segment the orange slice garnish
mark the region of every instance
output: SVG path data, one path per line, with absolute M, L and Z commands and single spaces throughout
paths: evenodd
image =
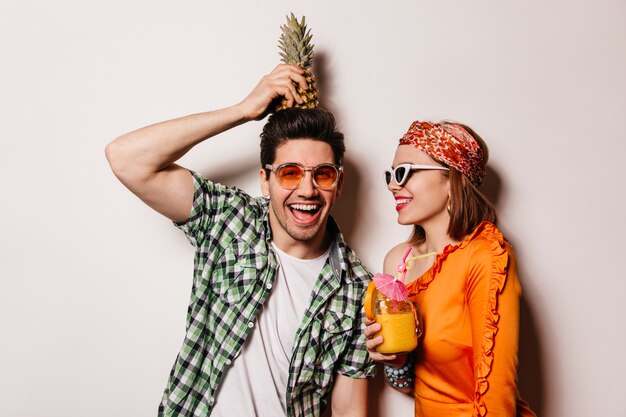
M 367 288 L 366 293 L 364 299 L 364 311 L 367 318 L 371 320 L 375 318 L 375 306 L 377 295 L 377 290 L 374 281 L 371 281 Z

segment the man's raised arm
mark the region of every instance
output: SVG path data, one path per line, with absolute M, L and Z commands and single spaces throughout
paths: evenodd
M 263 77 L 250 94 L 239 104 L 219 110 L 195 114 L 151 125 L 123 135 L 106 145 L 106 156 L 113 171 L 120 181 L 150 207 L 174 221 L 181 222 L 187 220 L 192 204 L 193 184 L 190 172 L 174 163 L 197 144 L 209 138 L 248 121 L 261 119 L 267 114 L 269 106 L 276 97 L 283 96 L 288 100 L 288 106 L 292 107 L 295 102 L 302 102 L 294 84 L 299 84 L 304 90 L 308 88 L 302 69 L 293 66 L 279 65 L 269 74 Z

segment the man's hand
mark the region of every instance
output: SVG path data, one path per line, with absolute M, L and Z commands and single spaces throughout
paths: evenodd
M 271 106 L 276 98 L 283 97 L 287 100 L 287 104 L 289 108 L 293 107 L 296 102 L 300 104 L 304 102 L 297 91 L 297 85 L 306 91 L 309 87 L 303 74 L 303 70 L 296 66 L 281 64 L 276 67 L 272 72 L 264 76 L 250 93 L 238 106 L 247 120 L 259 120 L 265 117 L 270 110 L 271 112 Z

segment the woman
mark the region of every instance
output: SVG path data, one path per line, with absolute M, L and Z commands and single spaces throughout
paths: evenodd
M 451 123 L 432 123 L 415 121 L 401 139 L 396 151 L 392 170 L 385 171 L 386 182 L 395 199 L 399 224 L 415 225 L 411 238 L 391 249 L 384 260 L 384 272 L 393 275 L 406 271 L 405 282 L 409 291 L 409 299 L 420 307 L 424 334 L 417 349 L 408 355 L 382 355 L 375 348 L 382 343 L 382 336 L 374 336 L 381 329 L 380 324 L 366 318 L 367 349 L 372 359 L 383 363 L 387 381 L 398 390 L 415 396 L 415 416 L 535 416 L 520 397 L 517 388 L 517 366 L 520 287 L 513 250 L 496 227 L 496 215 L 493 205 L 477 190 L 485 175 L 488 150 L 481 138 L 467 126 Z

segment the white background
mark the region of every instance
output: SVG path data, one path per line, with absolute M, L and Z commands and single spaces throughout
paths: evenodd
M 523 290 L 519 389 L 542 417 L 626 416 L 624 404 L 626 285 L 622 268 L 625 196 L 623 158 L 626 152 L 626 2 L 622 0 L 572 1 L 285 1 L 153 1 L 1 0 L 0 11 L 0 417 L 154 416 L 171 366 L 183 340 L 185 316 L 191 285 L 193 248 L 168 221 L 150 210 L 117 182 L 104 159 L 104 145 L 122 133 L 160 120 L 235 104 L 278 62 L 277 40 L 287 12 L 306 16 L 314 35 L 317 72 L 324 106 L 334 111 L 347 138 L 347 189 L 334 212 L 348 240 L 371 269 L 379 272 L 386 249 L 408 236 L 409 230 L 397 226 L 392 201 L 383 184 L 381 171 L 389 165 L 398 139 L 414 119 L 463 121 L 478 131 L 490 146 L 491 162 L 485 190 L 497 203 L 502 229 L 518 253 Z M 258 135 L 263 123 L 255 121 L 198 146 L 182 163 L 214 179 L 258 193 Z M 412 416 L 410 399 L 384 389 L 378 381 L 372 388 L 372 416 Z

